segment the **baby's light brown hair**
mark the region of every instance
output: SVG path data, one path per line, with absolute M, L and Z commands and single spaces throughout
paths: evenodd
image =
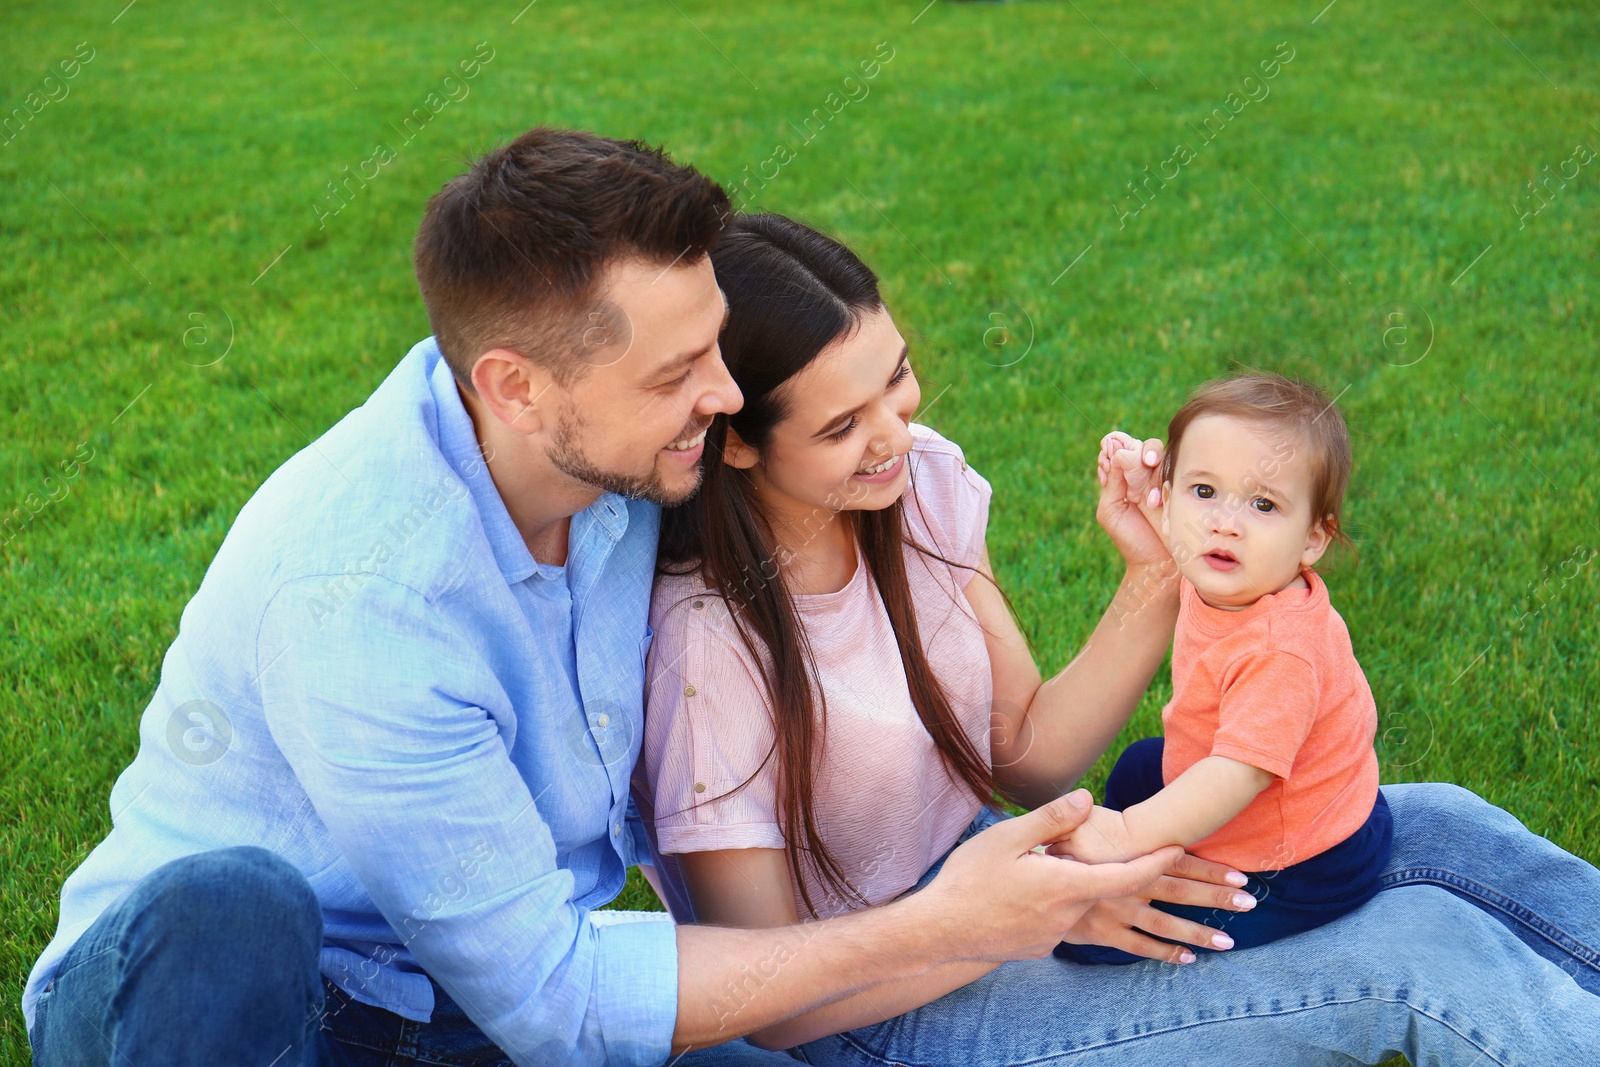
M 1343 527 L 1342 512 L 1343 500 L 1353 463 L 1347 427 L 1333 400 L 1315 386 L 1273 374 L 1251 374 L 1210 381 L 1198 388 L 1170 421 L 1160 478 L 1165 485 L 1171 483 L 1184 434 L 1194 419 L 1215 414 L 1248 421 L 1292 434 L 1294 448 L 1305 448 L 1312 468 L 1312 516 L 1321 518 L 1330 537 L 1349 548 L 1354 546 Z

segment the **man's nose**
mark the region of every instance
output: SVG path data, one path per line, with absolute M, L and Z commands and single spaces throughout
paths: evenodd
M 704 414 L 731 414 L 741 409 L 743 404 L 742 392 L 720 356 L 720 350 L 714 364 L 715 375 L 709 389 L 702 394 L 696 405 L 696 410 Z

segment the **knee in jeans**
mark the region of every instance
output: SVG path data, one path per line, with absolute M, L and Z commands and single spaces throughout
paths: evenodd
M 239 846 L 203 852 L 177 860 L 155 873 L 148 888 L 150 900 L 141 902 L 144 921 L 157 924 L 168 936 L 187 931 L 198 938 L 226 937 L 227 930 L 266 926 L 279 932 L 287 946 L 320 947 L 322 932 L 321 906 L 303 874 L 285 859 L 266 848 Z
M 1439 832 L 1458 832 L 1468 823 L 1481 827 L 1493 816 L 1505 814 L 1472 791 L 1451 783 L 1415 783 L 1384 787 L 1384 794 L 1394 815 L 1397 833 L 1402 829 L 1411 834 L 1433 834 Z

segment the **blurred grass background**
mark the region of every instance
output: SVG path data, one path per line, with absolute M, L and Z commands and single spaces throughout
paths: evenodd
M 742 205 L 788 212 L 841 236 L 877 268 L 932 405 L 923 419 L 958 441 L 997 489 L 989 546 L 1049 671 L 1060 668 L 1089 631 L 1116 582 L 1115 556 L 1093 522 L 1095 443 L 1111 427 L 1155 436 L 1189 390 L 1206 378 L 1248 366 L 1308 377 L 1337 395 L 1354 432 L 1357 466 L 1348 507 L 1360 555 L 1325 572 L 1379 701 L 1384 781 L 1447 779 L 1472 788 L 1573 852 L 1600 858 L 1594 714 L 1597 580 L 1595 214 L 1600 167 L 1576 160 L 1600 141 L 1599 12 L 1589 3 L 1264 3 L 827 3 L 801 10 L 747 3 L 268 4 L 13 2 L 0 15 L 0 234 L 0 385 L 7 426 L 0 444 L 0 653 L 7 683 L 0 697 L 0 979 L 0 1064 L 29 1061 L 17 1002 L 30 965 L 53 931 L 61 882 L 109 828 L 108 789 L 135 749 L 136 725 L 183 607 L 242 503 L 274 468 L 362 400 L 427 328 L 408 260 L 424 200 L 471 157 L 539 122 L 650 140 L 735 187 Z M 1155 733 L 1171 683 L 1162 673 L 1123 740 Z M 1182 143 L 1194 154 L 1170 181 L 1146 180 Z M 637 881 L 618 903 L 650 906 Z

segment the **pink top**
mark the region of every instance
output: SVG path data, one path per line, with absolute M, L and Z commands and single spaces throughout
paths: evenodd
M 811 645 L 819 687 L 827 696 L 826 733 L 815 792 L 816 818 L 826 843 L 852 884 L 874 905 L 907 891 L 955 841 L 981 808 L 977 796 L 948 772 L 913 706 L 890 619 L 860 557 L 849 584 L 835 593 L 795 595 L 797 613 Z M 766 759 L 776 736 L 759 667 L 744 648 L 725 603 L 695 575 L 658 577 L 650 614 L 656 634 L 650 651 L 643 761 L 645 807 L 653 809 L 659 851 L 667 854 L 728 849 L 784 848 L 775 785 L 776 759 Z M 962 590 L 975 572 L 946 565 L 907 548 L 907 571 L 924 646 L 955 713 L 984 759 L 988 760 L 992 677 L 983 632 Z M 905 516 L 913 540 L 968 568 L 981 560 L 991 489 L 966 463 L 958 446 L 915 423 Z M 822 917 L 851 910 L 851 900 L 826 890 L 808 868 L 807 888 Z M 807 915 L 796 887 L 796 914 Z M 750 785 L 724 797 L 749 778 Z

